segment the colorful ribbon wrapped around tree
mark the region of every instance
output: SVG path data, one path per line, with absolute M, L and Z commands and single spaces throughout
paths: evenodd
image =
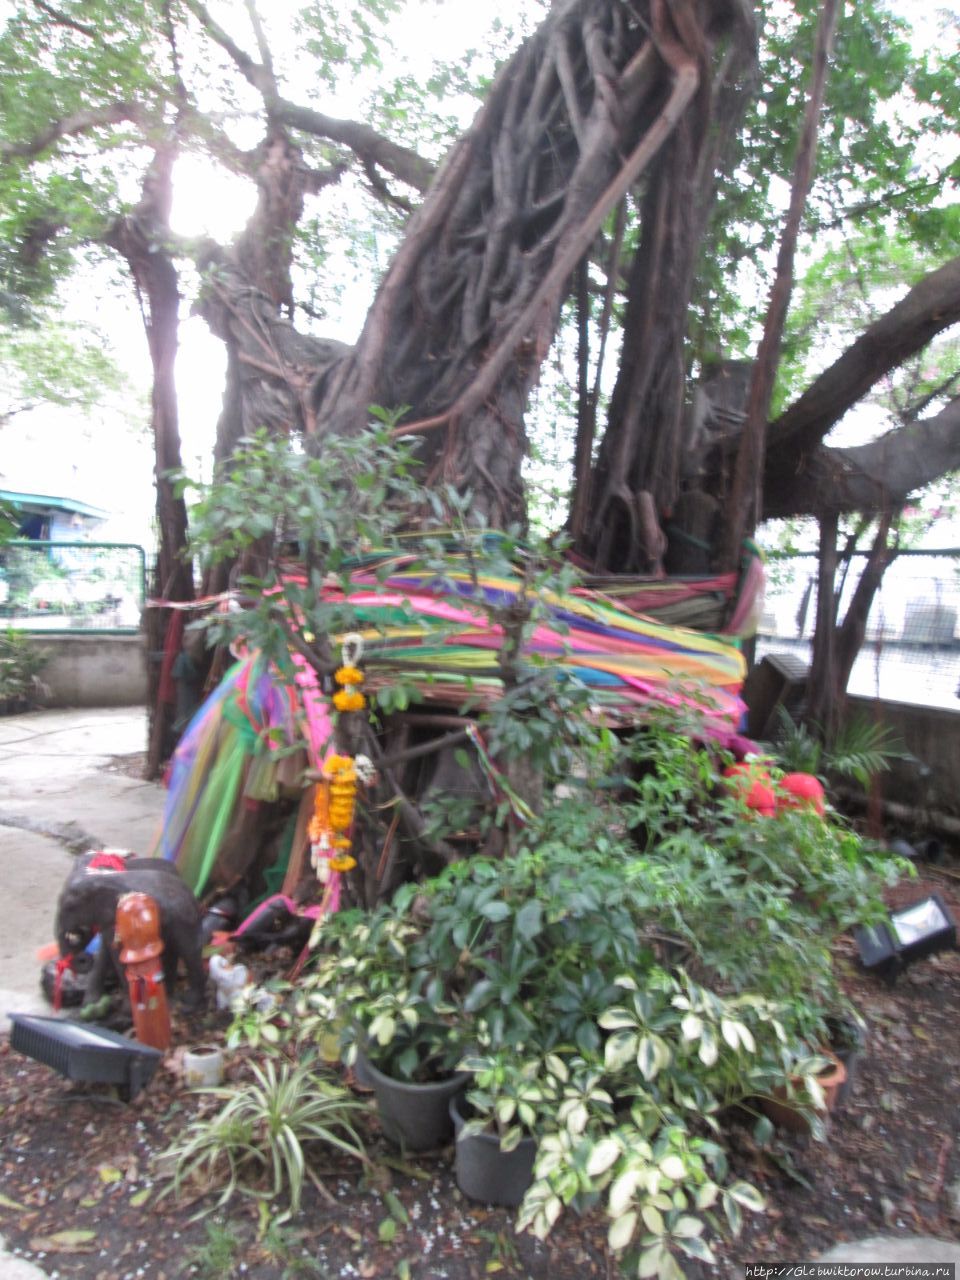
M 299 651 L 278 665 L 253 652 L 237 663 L 193 719 L 174 756 L 159 852 L 175 862 L 196 894 L 203 894 L 226 850 L 240 808 L 270 801 L 285 784 L 288 791 L 306 776 L 318 781 L 311 805 L 309 850 L 326 879 L 324 898 L 333 910 L 340 878 L 353 860 L 351 836 L 359 761 L 334 753 L 334 715 L 363 714 L 371 695 L 401 683 L 424 703 L 459 712 L 468 699 L 478 711 L 496 701 L 502 690 L 499 657 L 504 634 L 497 618 L 514 606 L 525 588 L 522 575 L 483 574 L 464 558 L 452 557 L 442 577 L 425 571 L 415 557 L 372 554 L 345 580 L 327 580 L 319 591 L 323 602 L 352 617 L 356 633 L 326 638 L 345 647 L 332 694 Z M 635 612 L 582 585 L 564 594 L 539 593 L 539 617 L 526 639 L 525 654 L 554 671 L 558 680 L 576 676 L 590 689 L 593 714 L 614 726 L 641 723 L 649 706 L 695 706 L 705 734 L 728 746 L 734 742 L 745 709 L 739 695 L 746 667 L 736 639 L 670 626 Z M 302 592 L 308 586 L 304 573 L 291 565 L 289 580 Z M 305 815 L 302 829 L 304 870 L 308 843 Z M 293 877 L 288 875 L 282 889 L 290 894 Z M 296 744 L 306 743 L 298 758 Z

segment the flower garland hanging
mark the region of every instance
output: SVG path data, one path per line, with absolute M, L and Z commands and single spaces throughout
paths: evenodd
M 311 845 L 311 863 L 320 881 L 332 889 L 339 875 L 352 870 L 356 865 L 350 832 L 354 822 L 358 782 L 371 783 L 374 775 L 371 763 L 365 756 L 354 757 L 333 753 L 325 759 L 315 792 L 314 813 L 308 828 Z M 361 691 L 363 675 L 358 666 L 363 650 L 363 641 L 359 635 L 351 634 L 344 638 L 342 649 L 343 664 L 335 673 L 335 680 L 343 687 L 334 694 L 334 704 L 340 712 L 363 710 L 367 703 Z
M 343 639 L 342 654 L 343 664 L 334 672 L 334 680 L 342 687 L 333 694 L 334 707 L 340 712 L 355 712 L 363 710 L 366 706 L 366 699 L 362 691 L 364 677 L 358 665 L 362 657 L 363 649 L 363 641 L 361 636 L 355 633 L 351 633 Z

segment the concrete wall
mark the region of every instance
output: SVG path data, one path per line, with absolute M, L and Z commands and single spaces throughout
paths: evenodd
M 882 794 L 887 799 L 914 806 L 955 814 L 960 813 L 960 700 L 956 711 L 888 701 L 878 703 L 872 699 L 850 698 L 848 704 L 852 712 L 863 714 L 872 720 L 879 714 L 880 721 L 896 735 L 914 760 L 894 761 L 890 772 L 881 775 Z
M 50 692 L 42 701 L 48 707 L 99 707 L 144 705 L 146 701 L 147 673 L 145 644 L 141 634 L 111 635 L 58 634 L 49 636 L 34 633 L 35 644 L 48 655 L 48 662 L 39 676 Z

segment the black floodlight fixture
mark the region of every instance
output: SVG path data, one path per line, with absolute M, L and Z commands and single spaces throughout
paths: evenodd
M 859 927 L 854 934 L 863 967 L 877 972 L 891 981 L 910 963 L 942 950 L 956 947 L 956 924 L 940 894 L 935 893 L 889 915 L 889 919 L 875 925 Z
M 72 1081 L 116 1085 L 122 1098 L 128 1101 L 148 1083 L 163 1057 L 160 1051 L 101 1027 L 59 1018 L 12 1013 L 9 1017 L 11 1022 L 10 1047 L 54 1069 Z

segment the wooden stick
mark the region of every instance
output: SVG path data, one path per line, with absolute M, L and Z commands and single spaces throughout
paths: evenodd
M 400 817 L 399 810 L 395 810 L 394 814 L 387 832 L 375 877 L 378 884 L 382 882 L 388 866 L 388 856 L 390 854 L 393 842 L 399 823 Z M 389 863 L 392 868 L 392 858 Z

